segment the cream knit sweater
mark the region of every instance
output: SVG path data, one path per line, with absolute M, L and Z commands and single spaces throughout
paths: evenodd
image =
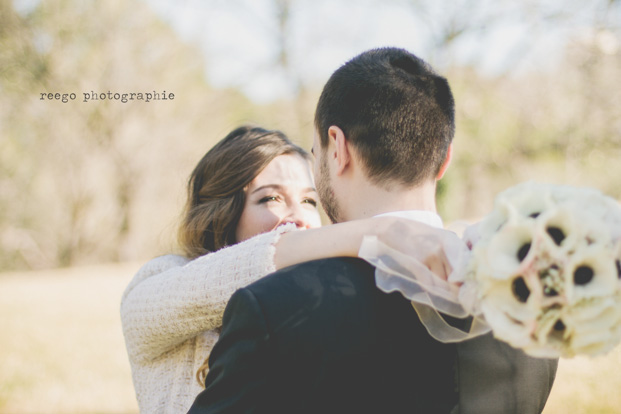
M 138 404 L 141 414 L 165 413 L 176 414 L 187 412 L 201 388 L 195 378 L 196 372 L 203 363 L 217 339 L 223 313 L 228 300 L 235 291 L 274 271 L 274 246 L 283 232 L 295 229 L 295 224 L 288 224 L 271 232 L 259 235 L 240 243 L 192 260 L 176 255 L 168 255 L 156 258 L 145 264 L 133 278 L 123 294 L 121 305 L 121 320 Z

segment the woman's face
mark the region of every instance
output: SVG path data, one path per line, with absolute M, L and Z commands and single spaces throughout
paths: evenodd
M 236 230 L 236 241 L 240 242 L 261 233 L 270 231 L 283 224 L 294 222 L 298 228 L 312 228 L 321 226 L 320 218 L 317 208 L 319 199 L 315 189 L 309 162 L 297 154 L 276 156 L 254 179 L 249 185 L 246 191 L 246 202 Z

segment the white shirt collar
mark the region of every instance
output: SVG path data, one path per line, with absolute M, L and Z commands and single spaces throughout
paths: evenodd
M 375 217 L 388 216 L 392 216 L 404 218 L 424 223 L 433 227 L 439 228 L 443 228 L 443 222 L 440 216 L 434 212 L 421 210 L 408 210 L 404 211 L 399 211 L 384 213 L 375 216 Z

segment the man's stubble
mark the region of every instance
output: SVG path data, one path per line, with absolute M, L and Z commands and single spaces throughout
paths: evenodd
M 327 158 L 326 154 L 323 154 L 320 164 L 319 173 L 316 184 L 319 197 L 324 210 L 326 214 L 332 223 L 337 223 L 341 221 L 341 212 L 339 204 L 336 198 L 331 184 L 329 170 L 328 172 Z

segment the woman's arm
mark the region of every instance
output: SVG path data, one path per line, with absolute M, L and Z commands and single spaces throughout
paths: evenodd
M 279 269 L 302 262 L 323 258 L 344 256 L 357 257 L 364 236 L 375 236 L 383 243 L 404 253 L 414 257 L 429 268 L 435 274 L 445 280 L 452 270 L 444 251 L 444 242 L 449 238 L 458 238 L 454 233 L 411 220 L 397 217 L 380 217 L 351 221 L 325 226 L 321 228 L 283 234 L 277 243 L 274 258 L 275 267 Z
M 289 225 L 189 261 L 179 256 L 169 255 L 156 258 L 144 265 L 134 277 L 123 295 L 121 303 L 121 317 L 127 350 L 131 359 L 135 361 L 152 360 L 188 339 L 196 336 L 202 332 L 221 326 L 223 311 L 232 294 L 237 290 L 276 270 L 273 264 L 274 245 L 283 232 L 294 229 L 295 225 Z
M 229 299 L 235 291 L 280 268 L 315 259 L 344 256 L 357 257 L 363 236 L 374 235 L 387 244 L 394 246 L 404 240 L 409 244 L 416 244 L 413 249 L 423 262 L 438 263 L 441 269 L 445 260 L 439 237 L 444 231 L 421 223 L 394 217 L 379 217 L 369 219 L 347 222 L 304 231 L 293 231 L 294 225 L 283 226 L 274 231 L 256 236 L 240 243 L 203 256 L 183 264 L 187 260 L 177 256 L 165 256 L 153 260 L 145 265 L 134 278 L 124 293 L 121 305 L 121 316 L 128 353 L 132 359 L 149 360 L 157 357 L 188 339 L 196 336 L 202 332 L 221 326 L 223 313 Z M 404 238 L 406 232 L 410 238 Z

